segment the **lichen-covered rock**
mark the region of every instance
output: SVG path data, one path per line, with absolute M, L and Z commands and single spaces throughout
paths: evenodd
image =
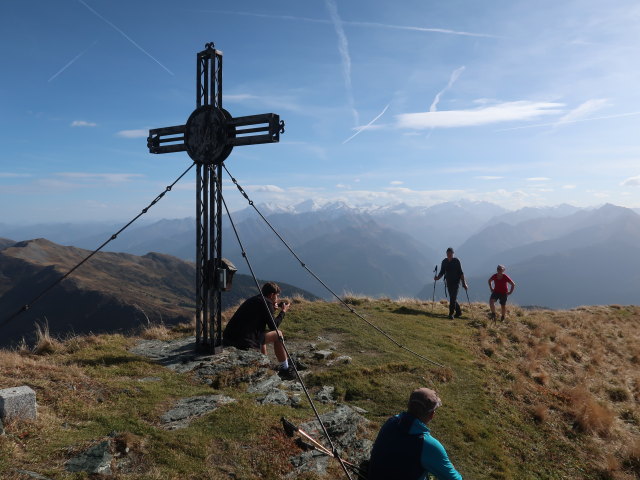
M 70 472 L 79 472 L 83 471 L 88 473 L 95 474 L 112 475 L 111 464 L 113 457 L 110 451 L 110 446 L 108 441 L 103 441 L 98 444 L 93 446 L 78 456 L 71 459 L 66 463 L 66 470 Z
M 173 430 L 187 427 L 192 420 L 213 411 L 222 406 L 236 401 L 235 399 L 222 395 L 208 395 L 185 398 L 178 401 L 173 408 L 161 416 L 161 422 L 166 430 Z

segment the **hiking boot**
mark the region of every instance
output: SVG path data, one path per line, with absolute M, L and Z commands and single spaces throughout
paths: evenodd
M 495 321 L 496 319 L 496 314 L 495 312 L 491 312 L 489 315 L 490 320 Z
M 297 357 L 298 356 L 293 356 L 293 355 L 289 357 L 289 363 L 293 362 L 295 365 L 296 369 L 300 371 L 309 369 L 308 368 L 308 366 L 304 363 L 300 361 Z
M 505 316 L 503 315 L 501 315 L 501 321 L 504 322 L 505 320 Z
M 291 365 L 287 368 L 280 368 L 278 372 L 278 376 L 283 380 L 295 380 L 297 377 L 294 369 Z
M 455 319 L 454 318 L 454 315 L 453 314 L 449 314 L 447 318 L 451 320 Z
M 454 316 L 456 318 L 460 318 L 462 316 L 462 312 L 461 311 L 457 312 Z

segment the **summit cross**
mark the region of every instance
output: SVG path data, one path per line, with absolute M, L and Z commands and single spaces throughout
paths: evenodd
M 204 50 L 197 54 L 196 107 L 185 124 L 148 130 L 147 144 L 150 153 L 159 154 L 186 151 L 197 167 L 196 178 L 196 348 L 216 352 L 222 350 L 221 305 L 221 292 L 226 288 L 225 263 L 222 258 L 222 164 L 236 146 L 279 142 L 279 135 L 284 132 L 284 123 L 277 114 L 271 113 L 234 117 L 223 108 L 222 85 L 222 52 L 216 49 L 213 43 L 207 43 Z

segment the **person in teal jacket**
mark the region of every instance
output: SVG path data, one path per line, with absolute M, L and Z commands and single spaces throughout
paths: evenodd
M 409 399 L 407 411 L 392 417 L 383 425 L 373 446 L 369 465 L 368 480 L 426 480 L 428 473 L 434 476 L 439 480 L 459 480 L 463 478 L 450 461 L 446 451 L 440 442 L 432 436 L 430 430 L 426 424 L 433 419 L 436 409 L 441 406 L 441 402 L 435 391 L 427 388 L 420 388 L 412 392 Z

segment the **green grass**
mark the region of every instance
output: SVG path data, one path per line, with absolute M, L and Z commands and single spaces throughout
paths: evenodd
M 486 306 L 473 304 L 473 319 L 447 320 L 444 305 L 425 302 L 350 299 L 350 304 L 370 322 L 387 332 L 401 345 L 445 366 L 441 368 L 400 348 L 338 303 L 296 301 L 282 326 L 290 350 L 303 352 L 310 343 L 352 357 L 352 363 L 327 367 L 324 362 L 309 360 L 311 371 L 306 383 L 312 392 L 324 385 L 332 385 L 339 400 L 366 409 L 370 425 L 361 433 L 373 440 L 385 418 L 404 410 L 409 392 L 426 385 L 438 392 L 444 403 L 429 426 L 435 436 L 445 445 L 454 464 L 468 479 L 578 479 L 633 478 L 635 456 L 625 445 L 638 438 L 640 380 L 634 360 L 640 352 L 636 327 L 640 311 L 634 307 L 596 307 L 567 312 L 515 310 L 508 324 L 485 325 Z M 314 417 L 308 404 L 296 408 L 258 405 L 242 384 L 216 389 L 195 381 L 189 374 L 178 374 L 126 351 L 136 340 L 117 335 L 70 339 L 61 350 L 50 355 L 24 356 L 10 352 L 0 353 L 0 388 L 28 384 L 38 392 L 39 416 L 37 421 L 7 424 L 8 435 L 0 437 L 0 478 L 12 478 L 16 468 L 34 471 L 58 480 L 89 478 L 85 474 L 65 472 L 63 462 L 115 431 L 135 439 L 129 471 L 117 475 L 124 479 L 281 479 L 291 468 L 287 458 L 298 449 L 283 433 L 278 419 L 284 415 L 299 424 Z M 159 428 L 159 418 L 178 398 L 222 392 L 238 400 L 193 422 L 187 429 L 169 431 Z M 612 427 L 602 435 L 576 429 L 577 415 L 566 391 L 583 383 L 595 400 L 618 416 Z M 629 351 L 623 355 L 605 351 L 596 365 L 594 353 L 599 341 L 609 342 L 612 349 L 622 345 Z M 616 326 L 617 332 L 595 330 L 605 317 Z M 340 469 L 333 465 L 332 478 L 341 478 Z M 618 458 L 615 466 L 602 466 L 610 458 Z M 158 377 L 160 381 L 140 382 L 145 377 Z M 323 413 L 333 407 L 320 404 L 318 409 Z M 619 378 L 603 381 L 615 370 Z

